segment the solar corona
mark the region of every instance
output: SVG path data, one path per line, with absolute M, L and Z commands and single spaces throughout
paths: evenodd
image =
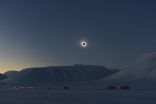
M 82 48 L 86 48 L 88 44 L 86 41 L 81 41 L 80 44 Z

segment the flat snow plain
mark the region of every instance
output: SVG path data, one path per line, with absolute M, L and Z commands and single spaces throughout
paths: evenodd
M 65 90 L 61 88 L 55 88 L 50 90 L 46 89 L 32 90 L 15 90 L 3 88 L 0 88 L 0 104 L 156 104 L 156 90 L 133 90 L 135 89 L 127 90 L 112 90 L 110 91 L 105 89 L 105 87 L 87 87 L 83 88 L 72 88 L 68 90 Z

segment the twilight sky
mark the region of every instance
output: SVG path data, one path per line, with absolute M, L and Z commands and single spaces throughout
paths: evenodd
M 150 52 L 155 52 L 156 50 L 156 6 L 156 2 L 148 0 L 89 0 L 21 0 L 0 0 L 0 72 L 4 72 L 8 70 L 19 70 L 23 68 L 39 66 L 64 65 L 81 64 L 86 64 L 103 65 L 107 67 L 116 68 L 125 68 L 136 59 L 139 55 Z M 88 43 L 88 48 L 81 48 L 78 43 L 82 40 L 86 40 Z

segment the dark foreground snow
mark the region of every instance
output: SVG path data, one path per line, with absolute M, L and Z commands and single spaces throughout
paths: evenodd
M 35 90 L 20 90 L 0 89 L 0 104 L 156 104 L 156 91 L 152 90 L 129 90 L 123 91 L 119 90 L 109 91 L 105 89 L 99 88 L 93 87 L 95 88 L 75 88 L 67 90 L 64 90 L 60 88 L 58 89 L 49 90 L 45 89 Z

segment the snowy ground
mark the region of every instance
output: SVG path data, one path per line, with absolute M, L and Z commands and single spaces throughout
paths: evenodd
M 156 104 L 156 91 L 148 90 L 145 91 L 141 90 L 132 90 L 124 91 L 120 90 L 110 91 L 100 88 L 80 88 L 82 89 L 77 88 L 68 90 L 59 89 L 49 90 L 45 89 L 35 90 L 9 90 L 0 88 L 0 104 Z

